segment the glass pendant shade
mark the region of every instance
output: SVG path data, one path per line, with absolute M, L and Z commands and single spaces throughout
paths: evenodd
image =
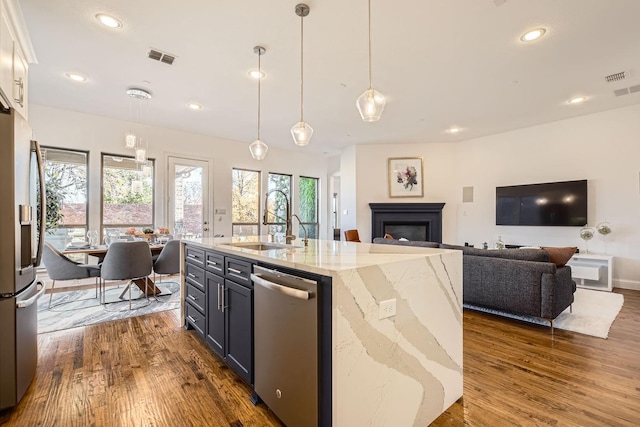
M 153 168 L 149 165 L 146 165 L 142 166 L 142 172 L 144 177 L 151 177 L 153 170 Z
M 135 151 L 135 161 L 138 163 L 142 163 L 146 162 L 147 159 L 146 154 L 146 149 L 142 148 L 136 148 Z
M 258 139 L 251 143 L 249 148 L 251 153 L 252 157 L 257 160 L 263 160 L 266 156 L 268 150 L 268 146 L 263 142 L 259 139 Z
M 136 147 L 138 138 L 137 137 L 133 132 L 128 132 L 126 133 L 125 134 L 125 147 L 128 149 L 133 149 Z
M 367 90 L 357 99 L 356 104 L 363 121 L 368 122 L 378 121 L 381 117 L 386 103 L 386 97 L 375 89 L 371 88 Z
M 294 125 L 291 129 L 291 133 L 293 137 L 295 144 L 299 146 L 304 146 L 308 145 L 310 141 L 313 134 L 313 128 L 307 124 L 303 120 Z
M 141 193 L 143 188 L 142 181 L 138 180 L 135 180 L 131 181 L 131 192 L 136 193 Z

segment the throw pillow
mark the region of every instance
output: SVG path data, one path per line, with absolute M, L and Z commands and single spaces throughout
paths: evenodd
M 393 239 L 393 236 L 387 233 L 387 234 L 384 235 L 384 238 L 387 239 Z
M 550 262 L 555 263 L 559 267 L 563 266 L 566 264 L 576 251 L 578 247 L 541 247 L 548 252 L 550 258 Z

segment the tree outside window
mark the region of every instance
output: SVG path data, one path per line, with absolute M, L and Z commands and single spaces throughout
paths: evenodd
M 260 235 L 260 172 L 251 170 L 233 169 L 232 174 L 232 235 Z
M 269 173 L 268 178 L 268 192 L 279 189 L 282 193 L 278 191 L 269 194 L 267 205 L 267 221 L 269 233 L 272 234 L 282 236 L 286 233 L 286 217 L 287 207 L 291 208 L 291 183 L 292 179 L 291 175 L 273 173 Z M 281 193 L 287 194 L 286 196 Z
M 299 183 L 300 190 L 299 197 L 300 204 L 299 215 L 301 221 L 309 235 L 305 237 L 317 239 L 319 226 L 318 221 L 318 186 L 319 178 L 302 177 L 301 175 Z M 301 226 L 300 234 L 303 233 Z
M 154 229 L 154 185 L 153 172 L 148 176 L 142 173 L 141 165 L 135 162 L 134 157 L 130 157 L 102 154 L 102 224 L 104 228 L 117 228 L 123 233 L 127 227 L 142 231 L 146 228 Z M 154 160 L 148 159 L 146 164 L 154 168 Z

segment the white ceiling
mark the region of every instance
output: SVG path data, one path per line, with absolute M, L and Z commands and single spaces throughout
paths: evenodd
M 249 78 L 247 72 L 257 66 L 256 44 L 268 49 L 261 62 L 267 76 L 262 82 L 262 138 L 269 146 L 332 153 L 349 145 L 371 143 L 410 143 L 458 141 L 557 120 L 640 103 L 640 92 L 615 98 L 613 89 L 640 84 L 640 0 L 430 0 L 372 1 L 373 86 L 389 98 L 380 122 L 362 123 L 354 103 L 356 99 L 368 86 L 367 55 L 367 0 L 309 0 L 310 14 L 305 19 L 305 119 L 316 131 L 309 147 L 295 147 L 288 129 L 299 120 L 300 84 L 300 18 L 293 12 L 298 0 L 190 1 L 125 0 L 19 0 L 38 60 L 30 69 L 29 102 L 133 121 L 127 87 L 149 88 L 154 97 L 140 113 L 144 123 L 241 141 L 247 145 L 257 137 L 257 81 Z M 178 56 L 172 67 L 145 57 L 150 46 Z M 97 23 L 96 13 L 111 13 L 124 23 L 123 29 L 111 30 Z M 520 34 L 533 27 L 547 28 L 546 36 L 527 45 L 519 41 Z M 631 69 L 631 78 L 617 84 L 605 83 L 605 75 Z M 65 78 L 65 72 L 77 72 L 89 77 L 86 83 L 75 83 Z M 583 105 L 567 105 L 566 100 L 577 95 L 589 96 Z M 188 102 L 202 103 L 205 109 L 195 112 L 185 107 Z M 456 136 L 445 132 L 452 124 L 465 129 Z

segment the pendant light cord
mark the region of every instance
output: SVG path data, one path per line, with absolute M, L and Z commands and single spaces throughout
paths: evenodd
M 369 74 L 370 88 L 368 89 L 372 89 L 372 58 L 371 37 L 371 0 L 368 0 L 368 32 L 369 54 Z
M 305 17 L 301 16 L 301 49 L 300 47 L 301 53 L 301 118 L 300 122 L 304 122 L 304 115 L 303 117 L 304 109 L 304 75 L 303 71 L 304 63 L 304 52 L 303 48 L 304 42 L 304 31 L 303 26 L 304 18 Z
M 257 139 L 260 140 L 260 135 L 261 103 L 261 78 L 262 80 L 261 71 L 261 54 L 262 54 L 260 49 L 258 49 L 258 72 L 259 76 L 258 81 L 258 105 L 257 124 L 258 132 Z

